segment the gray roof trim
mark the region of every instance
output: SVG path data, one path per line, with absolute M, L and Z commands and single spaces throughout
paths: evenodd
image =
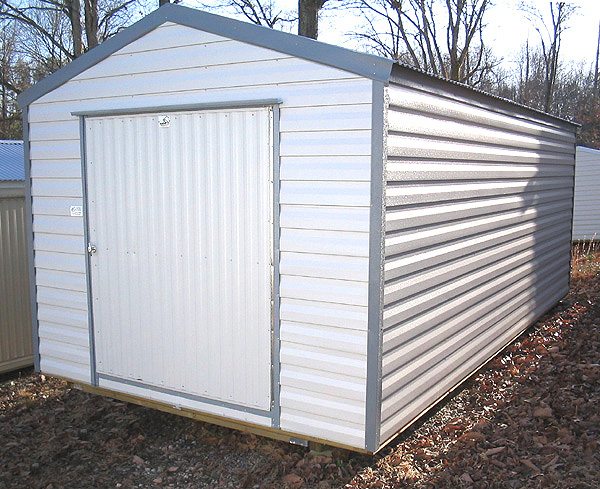
M 391 73 L 393 61 L 385 58 L 358 52 L 295 35 L 178 5 L 167 3 L 90 51 L 84 54 L 56 72 L 40 81 L 19 95 L 17 100 L 21 108 L 26 106 L 152 30 L 165 22 L 172 22 L 233 39 L 313 61 L 379 81 L 387 83 Z
M 517 115 L 516 110 L 522 114 L 570 131 L 576 130 L 580 124 L 545 112 L 487 92 L 465 84 L 444 78 L 404 64 L 394 63 L 390 77 L 389 82 L 438 93 L 440 95 L 449 97 L 486 108 L 491 108 L 512 116 Z

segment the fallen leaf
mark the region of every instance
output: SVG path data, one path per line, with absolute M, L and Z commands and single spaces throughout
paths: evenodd
M 520 462 L 524 465 L 533 470 L 536 472 L 541 472 L 541 471 L 534 463 L 527 459 L 521 459 Z
M 459 439 L 464 440 L 462 439 L 466 439 L 475 441 L 480 440 L 484 440 L 487 438 L 483 434 L 476 431 L 471 431 L 462 435 Z
M 143 459 L 140 457 L 136 455 L 134 455 L 133 458 L 133 462 L 138 465 L 141 465 L 145 463 Z
M 489 449 L 485 452 L 485 455 L 488 457 L 498 454 L 505 450 L 505 447 L 503 446 L 499 446 L 501 447 L 497 447 Z
M 303 479 L 297 475 L 293 473 L 291 473 L 282 477 L 282 482 L 286 485 L 294 487 L 298 487 L 303 483 Z
M 472 484 L 473 483 L 473 479 L 471 477 L 468 473 L 464 473 L 460 478 L 460 480 L 468 484 Z
M 535 409 L 533 413 L 534 417 L 544 418 L 548 418 L 552 417 L 553 413 L 552 409 L 549 407 L 540 407 Z

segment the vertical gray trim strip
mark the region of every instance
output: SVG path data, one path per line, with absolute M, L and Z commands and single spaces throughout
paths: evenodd
M 382 343 L 384 239 L 385 210 L 384 203 L 384 188 L 385 178 L 384 169 L 385 149 L 385 105 L 384 83 L 373 80 L 372 91 L 371 179 L 370 214 L 368 310 L 367 367 L 366 402 L 365 447 L 369 452 L 374 452 L 378 449 L 380 441 L 382 381 L 381 377 L 382 367 L 381 347 Z
M 89 349 L 90 355 L 90 381 L 92 386 L 98 386 L 98 376 L 96 370 L 95 345 L 93 322 L 93 300 L 91 274 L 91 266 L 89 253 L 85 249 L 86 281 L 88 308 Z M 83 206 L 84 232 L 84 248 L 89 242 L 89 224 L 88 211 L 87 188 L 86 142 L 85 133 L 85 117 L 80 115 L 79 120 L 80 148 L 82 184 Z
M 572 188 L 571 211 L 571 227 L 570 238 L 571 248 L 570 253 L 572 254 L 573 241 L 574 233 L 574 211 L 575 189 L 576 170 L 577 160 L 577 130 L 575 136 L 575 141 L 573 144 L 574 151 L 573 158 L 573 169 Z M 568 284 L 570 289 L 571 278 L 572 272 L 572 260 L 570 260 L 569 265 L 569 271 Z
M 23 135 L 24 164 L 25 168 L 25 218 L 29 277 L 30 285 L 30 306 L 32 326 L 33 355 L 34 367 L 36 372 L 40 372 L 39 338 L 37 312 L 37 289 L 35 267 L 34 263 L 33 234 L 32 196 L 31 189 L 31 170 L 28 115 L 28 107 L 24 107 L 22 113 Z
M 276 428 L 280 428 L 280 112 L 279 105 L 273 105 L 273 121 L 272 125 L 273 137 L 273 182 L 272 186 L 273 198 L 273 303 L 272 312 L 273 316 L 272 363 L 272 387 L 273 391 L 272 400 L 272 427 Z

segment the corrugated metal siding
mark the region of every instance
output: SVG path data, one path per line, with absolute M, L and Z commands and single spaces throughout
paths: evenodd
M 576 151 L 575 188 L 573 218 L 573 239 L 578 240 L 591 239 L 600 240 L 600 150 L 577 146 Z
M 345 72 L 256 47 L 246 52 L 247 45 L 177 25 L 165 24 L 97 65 L 94 72 L 88 70 L 30 105 L 30 115 L 34 222 L 40 231 L 51 224 L 74 240 L 83 235 L 83 219 L 68 217 L 69 205 L 81 204 L 81 176 L 79 166 L 79 134 L 72 111 L 98 110 L 280 98 L 280 113 L 281 135 L 280 157 L 281 193 L 281 428 L 363 448 L 366 371 L 368 216 L 369 209 L 371 81 Z M 41 257 L 37 274 L 38 287 L 59 288 L 59 297 L 46 299 L 68 315 L 72 308 L 64 306 L 60 296 L 74 299 L 73 292 L 85 291 L 83 247 L 79 255 L 41 238 L 42 231 L 36 232 L 36 245 L 65 256 L 68 263 L 58 261 L 54 255 Z M 57 325 L 64 335 L 78 340 L 60 342 L 64 351 L 56 358 L 43 337 L 42 370 L 89 382 L 89 363 L 81 359 L 75 342 L 83 343 L 83 328 L 66 319 Z M 320 360 L 322 351 L 328 351 L 342 363 L 353 365 L 352 373 L 330 373 L 331 364 Z M 332 334 L 344 341 L 317 341 L 323 334 Z M 327 123 L 306 115 L 316 107 Z M 170 64 L 166 69 L 153 60 L 159 55 Z
M 27 251 L 25 235 L 25 204 L 24 189 L 21 183 L 20 188 L 0 188 L 0 373 L 33 364 L 30 302 Z
M 159 128 L 159 114 L 113 117 L 89 118 L 86 123 L 89 226 L 89 237 L 99 250 L 90 258 L 97 369 L 98 373 L 268 411 L 271 403 L 271 296 L 272 230 L 271 165 L 272 153 L 270 109 L 259 109 L 170 113 L 170 128 Z
M 532 118 L 531 114 L 516 117 L 478 105 L 458 100 L 438 87 L 403 86 L 398 82 L 389 85 L 388 135 L 387 139 L 385 267 L 381 426 L 381 443 L 403 427 L 497 351 L 566 293 L 568 289 L 574 134 L 558 125 Z

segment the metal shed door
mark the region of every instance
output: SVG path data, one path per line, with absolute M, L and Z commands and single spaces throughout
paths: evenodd
M 90 257 L 96 368 L 99 377 L 118 380 L 269 411 L 271 398 L 272 204 L 271 162 L 272 158 L 271 111 L 267 108 L 257 108 L 86 118 L 85 128 L 88 220 L 89 239 L 97 249 Z

